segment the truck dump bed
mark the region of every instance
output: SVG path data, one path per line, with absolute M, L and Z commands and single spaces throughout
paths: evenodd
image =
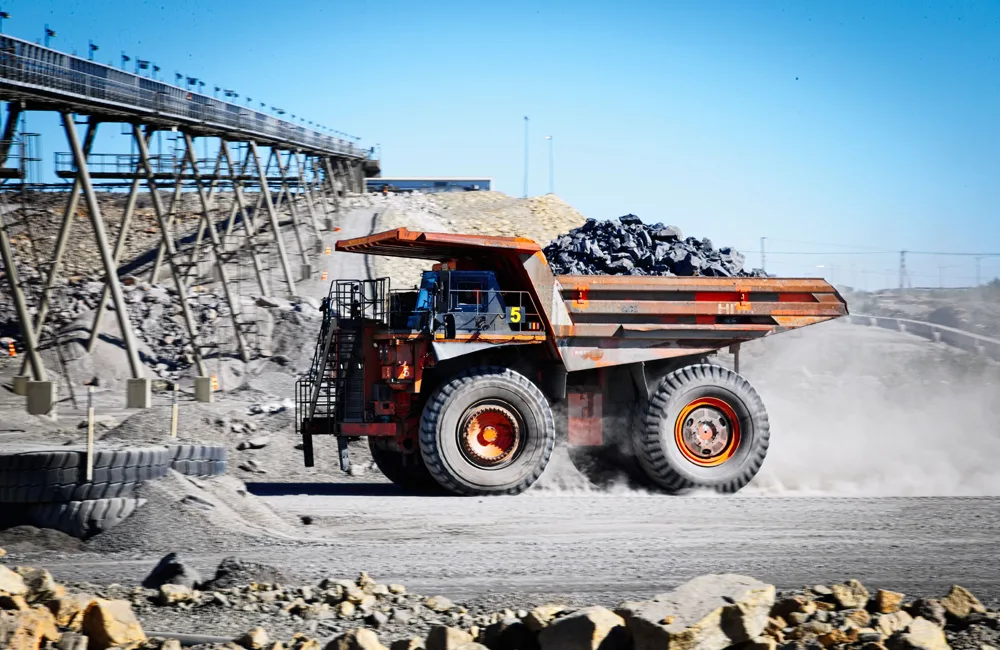
M 537 242 L 522 238 L 415 232 L 403 228 L 336 243 L 338 251 L 454 262 L 458 269 L 493 270 L 513 289 L 531 292 L 547 336 L 570 371 L 705 353 L 768 335 L 848 315 L 846 303 L 831 284 L 821 279 L 569 275 L 554 276 Z

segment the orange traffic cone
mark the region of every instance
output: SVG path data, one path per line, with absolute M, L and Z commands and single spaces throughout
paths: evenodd
M 15 357 L 18 355 L 17 354 L 14 342 L 10 341 L 12 342 L 8 342 L 8 349 L 9 357 Z
M 324 270 L 321 274 L 321 281 L 326 281 L 328 276 L 328 272 Z

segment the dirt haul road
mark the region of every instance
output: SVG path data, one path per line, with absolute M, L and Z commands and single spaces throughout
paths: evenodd
M 866 584 L 916 594 L 944 594 L 951 583 L 965 585 L 984 600 L 1000 600 L 1000 498 L 1000 400 L 1000 367 L 912 336 L 832 322 L 745 345 L 741 370 L 763 395 L 772 423 L 771 448 L 760 475 L 738 496 L 665 497 L 618 488 L 605 492 L 591 491 L 562 454 L 556 456 L 536 489 L 512 498 L 427 498 L 402 496 L 377 473 L 344 479 L 329 444 L 319 449 L 317 474 L 287 476 L 272 458 L 268 474 L 239 474 L 235 468 L 254 453 L 230 448 L 231 474 L 258 482 L 250 487 L 284 520 L 267 539 L 251 526 L 269 526 L 270 519 L 245 516 L 231 523 L 245 536 L 216 531 L 214 537 L 232 537 L 226 549 L 210 540 L 212 530 L 190 526 L 194 518 L 152 519 L 141 540 L 121 537 L 113 552 L 91 545 L 59 552 L 11 551 L 10 562 L 48 567 L 59 581 L 137 584 L 167 551 L 176 551 L 206 576 L 227 554 L 272 564 L 309 582 L 324 576 L 352 578 L 364 569 L 384 583 L 398 582 L 419 593 L 438 593 L 458 599 L 489 598 L 493 604 L 540 602 L 553 596 L 606 604 L 665 591 L 692 576 L 714 571 L 743 572 L 785 588 L 857 578 Z M 364 276 L 368 267 L 362 257 L 334 253 L 317 264 L 332 279 Z M 370 233 L 377 208 L 358 208 L 326 242 Z M 301 463 L 290 428 L 273 432 L 268 451 L 292 464 Z M 321 298 L 329 287 L 317 277 L 298 285 L 299 294 Z M 177 493 L 172 503 L 196 516 L 206 504 Z M 291 395 L 293 379 L 278 374 L 268 393 Z M 290 336 L 308 355 L 314 340 L 297 338 Z M 313 517 L 311 526 L 299 523 L 302 515 Z M 297 485 L 278 481 L 327 481 Z
M 329 477 L 328 483 L 290 484 L 271 474 L 249 487 L 274 510 L 298 526 L 292 538 L 251 541 L 237 550 L 240 557 L 273 564 L 307 579 L 352 576 L 365 569 L 383 582 L 400 582 L 420 593 L 509 603 L 540 602 L 552 597 L 607 603 L 659 593 L 697 574 L 726 571 L 748 574 L 785 588 L 857 578 L 868 584 L 914 594 L 945 593 L 952 583 L 963 584 L 988 601 L 1000 600 L 1000 498 L 998 413 L 995 398 L 1000 368 L 899 333 L 835 323 L 779 336 L 745 349 L 745 371 L 762 393 L 771 415 L 773 431 L 770 455 L 757 479 L 739 495 L 670 497 L 614 488 L 608 492 L 589 491 L 563 455 L 556 456 L 537 488 L 517 497 L 492 498 L 408 497 L 376 475 L 346 483 L 331 452 L 317 458 Z M 44 561 L 58 579 L 136 584 L 162 553 L 49 556 Z M 208 573 L 229 550 L 198 543 L 175 543 L 163 548 L 178 551 L 199 570 Z M 180 532 L 165 524 L 160 532 L 166 545 Z M 313 518 L 311 526 L 297 524 L 303 514 Z

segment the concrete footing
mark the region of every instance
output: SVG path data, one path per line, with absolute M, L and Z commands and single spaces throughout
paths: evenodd
M 27 384 L 30 379 L 28 376 L 19 375 L 13 377 L 13 393 L 20 396 L 27 396 Z
M 127 401 L 126 408 L 131 409 L 146 409 L 151 407 L 151 383 L 149 379 L 142 378 L 136 379 L 127 379 Z
M 49 381 L 27 381 L 27 412 L 32 415 L 55 415 L 56 393 L 56 383 Z
M 195 378 L 195 401 L 207 403 L 213 402 L 212 379 L 211 377 L 202 377 L 200 376 Z
M 312 264 L 301 264 L 300 267 L 300 276 L 303 281 L 311 279 L 312 275 Z
M 335 229 L 335 224 L 334 219 L 330 218 L 326 218 L 325 221 L 325 229 L 329 231 L 334 231 Z

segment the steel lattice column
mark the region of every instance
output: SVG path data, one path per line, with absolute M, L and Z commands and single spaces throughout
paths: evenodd
M 198 169 L 193 139 L 189 132 L 185 132 L 186 154 L 194 171 L 194 181 L 203 209 L 203 223 L 208 231 L 212 245 L 216 265 L 226 301 L 229 307 L 240 357 L 245 362 L 249 362 L 249 355 L 239 320 L 238 304 L 234 301 L 231 288 L 229 284 L 224 262 L 225 255 L 219 235 L 215 225 L 211 220 L 210 204 L 201 180 L 201 175 Z
M 57 281 L 60 268 L 72 228 L 73 221 L 79 205 L 80 192 L 82 185 L 79 168 L 70 192 L 53 253 L 51 263 L 45 285 L 43 289 L 36 317 L 34 330 L 36 337 L 40 338 L 46 321 L 49 310 L 51 295 Z M 83 145 L 84 155 L 88 157 L 97 132 L 98 122 L 90 117 Z M 29 360 L 25 360 L 20 373 L 25 372 Z
M 262 165 L 255 141 L 250 140 L 249 147 L 253 158 L 256 164 L 262 196 L 268 212 L 270 221 L 274 232 L 276 244 L 288 287 L 289 295 L 296 295 L 295 282 L 282 239 L 279 225 L 277 212 L 272 201 L 263 165 Z
M 92 225 L 106 275 L 105 281 L 110 287 L 118 321 L 133 377 L 137 379 L 142 377 L 142 365 L 139 359 L 123 295 L 117 274 L 117 269 L 108 242 L 95 192 L 92 185 L 87 165 L 87 161 L 78 138 L 72 115 L 67 112 L 62 112 L 62 120 L 75 160 L 90 214 Z
M 4 211 L 0 211 L 0 252 L 5 268 L 7 278 L 11 288 L 23 340 L 27 349 L 28 361 L 31 367 L 34 378 L 38 381 L 46 381 L 45 369 L 37 349 L 37 344 L 31 322 L 23 292 L 21 288 L 13 254 L 8 235 Z
M 201 354 L 197 337 L 197 330 L 187 297 L 187 289 L 181 276 L 176 257 L 177 253 L 173 240 L 171 231 L 168 226 L 167 216 L 156 186 L 154 171 L 151 164 L 146 140 L 137 124 L 133 124 L 133 139 L 137 142 L 140 156 L 140 161 L 146 173 L 148 187 L 153 201 L 154 209 L 163 239 L 163 244 L 179 298 L 185 322 L 191 341 L 196 368 L 199 376 L 207 376 L 206 369 Z M 152 135 L 151 129 L 147 135 Z
M 122 217 L 121 224 L 113 254 L 114 263 L 117 268 L 126 245 L 127 237 L 137 200 L 141 180 L 137 177 L 132 182 L 129 195 L 124 213 Z M 107 283 L 102 292 L 101 299 L 98 304 L 87 346 L 88 352 L 93 352 L 97 342 L 100 324 L 107 302 L 109 289 Z
M 242 190 L 242 183 L 238 180 L 234 180 L 233 185 L 235 199 L 234 203 L 240 212 L 245 238 L 245 243 L 250 255 L 261 292 L 265 297 L 270 295 L 269 288 L 265 282 L 262 267 L 256 251 L 257 243 L 256 239 L 258 231 L 254 215 L 248 213 Z M 227 141 L 223 140 L 221 145 L 226 162 L 235 177 L 234 168 Z M 249 162 L 249 153 L 244 163 L 244 169 Z M 231 224 L 227 229 L 227 234 L 231 229 Z

